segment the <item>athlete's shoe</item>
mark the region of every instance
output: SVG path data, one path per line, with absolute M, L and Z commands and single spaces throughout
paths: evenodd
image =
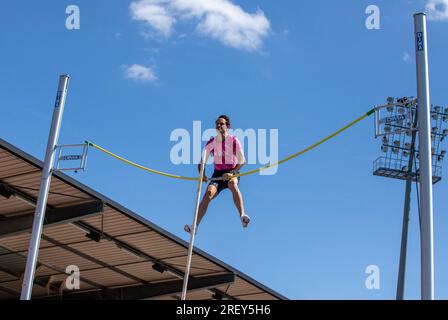
M 248 225 L 250 221 L 250 217 L 247 215 L 245 214 L 241 216 L 241 220 L 243 228 L 246 228 Z
M 184 227 L 184 231 L 188 233 L 191 233 L 192 228 L 187 223 Z M 196 233 L 194 234 L 197 234 L 197 226 L 196 229 Z

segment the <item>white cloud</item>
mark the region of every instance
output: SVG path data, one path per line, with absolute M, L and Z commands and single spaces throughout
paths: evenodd
M 448 0 L 429 0 L 427 4 L 426 5 L 426 9 L 428 13 L 428 18 L 429 20 L 438 21 L 444 21 L 448 20 Z
M 410 62 L 411 58 L 410 54 L 408 52 L 404 52 L 403 57 L 403 61 L 406 63 Z
M 144 0 L 142 1 L 132 2 L 130 6 L 131 13 L 134 20 L 138 20 L 146 22 L 150 25 L 165 37 L 169 37 L 171 34 L 172 26 L 177 20 L 168 12 L 164 6 L 168 5 L 168 1 L 162 0 Z
M 146 67 L 142 65 L 136 64 L 135 64 L 131 66 L 123 66 L 124 68 L 124 75 L 126 79 L 128 79 L 145 82 L 153 82 L 157 80 L 157 76 L 155 74 L 154 70 L 150 67 Z
M 203 35 L 216 39 L 228 46 L 238 49 L 250 51 L 257 51 L 261 48 L 264 38 L 269 34 L 270 28 L 270 23 L 262 11 L 258 10 L 253 14 L 245 12 L 241 7 L 236 5 L 229 0 L 139 0 L 131 3 L 130 8 L 133 19 L 145 22 L 162 35 L 166 37 L 170 36 L 176 23 L 181 20 L 193 20 L 197 22 L 197 31 Z

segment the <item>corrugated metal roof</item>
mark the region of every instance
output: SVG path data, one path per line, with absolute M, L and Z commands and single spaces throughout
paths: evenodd
M 32 298 L 102 298 L 179 299 L 180 291 L 189 244 L 113 201 L 62 173 L 56 172 L 53 176 L 46 212 L 56 212 L 51 221 L 44 225 Z M 25 267 L 31 229 L 20 226 L 34 216 L 34 209 L 29 203 L 36 200 L 41 176 L 42 162 L 0 139 L 0 224 L 4 224 L 0 231 L 0 299 L 16 299 L 20 296 L 21 280 Z M 192 261 L 190 282 L 194 288 L 188 293 L 187 298 L 196 300 L 225 298 L 230 299 L 287 299 L 281 295 L 199 249 L 195 249 Z M 70 291 L 65 287 L 66 269 L 69 265 L 77 266 L 80 271 L 81 282 L 78 290 Z M 101 203 L 102 212 L 94 211 L 95 203 Z M 20 197 L 10 196 L 18 192 L 29 201 L 22 201 Z M 99 235 L 98 242 L 87 234 Z

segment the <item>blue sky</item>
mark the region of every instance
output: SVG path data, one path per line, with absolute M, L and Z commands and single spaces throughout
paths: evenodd
M 41 1 L 1 2 L 0 7 L 0 41 L 2 52 L 0 79 L 1 138 L 43 160 L 59 73 L 69 73 L 71 78 L 60 138 L 60 144 L 81 143 L 87 139 L 143 165 L 181 175 L 196 175 L 195 165 L 175 165 L 170 162 L 171 131 L 181 128 L 192 132 L 193 121 L 201 121 L 203 129 L 212 127 L 216 116 L 224 113 L 230 116 L 235 128 L 278 129 L 279 158 L 297 152 L 365 113 L 374 105 L 384 103 L 387 96 L 416 95 L 412 14 L 426 9 L 433 1 L 275 1 L 258 0 L 236 1 L 168 1 Z M 373 138 L 373 118 L 369 118 L 321 147 L 281 166 L 274 176 L 246 176 L 240 181 L 247 212 L 253 219 L 247 231 L 242 229 L 229 192 L 225 191 L 210 206 L 197 236 L 197 246 L 291 299 L 395 299 L 405 182 L 372 176 L 372 163 L 380 154 L 380 141 Z M 192 221 L 196 184 L 148 174 L 123 164 L 94 150 L 89 156 L 87 173 L 70 174 L 80 181 L 117 201 L 167 230 L 187 240 L 183 225 Z M 448 13 L 446 0 L 439 2 L 428 26 L 431 94 L 432 102 L 448 106 L 448 96 L 446 88 Z M 448 299 L 448 224 L 447 182 L 443 180 L 434 189 L 436 299 Z M 413 201 L 411 211 L 406 298 L 416 299 L 420 297 L 418 212 Z M 367 5 L 376 4 L 381 10 L 381 30 L 368 30 L 365 25 Z M 380 269 L 380 290 L 368 290 L 365 286 L 365 267 L 376 264 Z M 81 17 L 80 30 L 67 30 L 65 9 L 72 4 L 79 6 Z M 248 165 L 243 169 L 254 169 L 258 165 Z

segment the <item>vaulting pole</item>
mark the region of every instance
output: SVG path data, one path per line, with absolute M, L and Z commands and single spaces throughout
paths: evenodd
M 202 185 L 206 159 L 206 150 L 204 149 L 201 159 L 200 175 L 198 184 L 196 202 L 195 212 L 192 226 L 190 229 L 190 241 L 188 254 L 186 267 L 185 269 L 185 273 L 183 281 L 183 288 L 182 293 L 181 300 L 186 300 L 186 296 L 188 284 L 189 275 L 190 271 L 192 256 L 193 249 L 196 232 L 198 215 L 199 206 L 200 198 L 202 190 Z

